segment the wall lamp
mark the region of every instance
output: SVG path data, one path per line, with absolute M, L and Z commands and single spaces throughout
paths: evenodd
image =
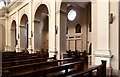
M 109 19 L 109 23 L 112 24 L 113 22 L 113 13 L 110 13 Z
M 33 37 L 33 32 L 31 30 L 31 37 Z

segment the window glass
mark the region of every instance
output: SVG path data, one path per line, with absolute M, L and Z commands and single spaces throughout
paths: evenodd
M 0 1 L 0 9 L 5 6 L 5 5 L 3 1 Z
M 74 10 L 70 10 L 68 14 L 68 18 L 71 22 L 72 21 L 76 18 L 76 11 Z

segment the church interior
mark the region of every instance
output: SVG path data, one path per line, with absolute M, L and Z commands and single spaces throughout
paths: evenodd
M 79 0 L 21 0 L 0 0 L 0 57 L 0 76 L 3 77 L 119 77 L 120 75 L 120 4 L 119 0 L 85 0 L 87 1 Z

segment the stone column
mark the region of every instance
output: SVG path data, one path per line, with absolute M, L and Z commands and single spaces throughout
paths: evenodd
M 8 15 L 9 14 L 5 13 L 5 27 L 6 33 L 5 31 L 6 36 L 6 40 L 5 51 L 10 51 L 10 45 L 8 43 L 8 38 L 9 40 L 8 33 Z
M 110 40 L 109 35 L 109 1 L 104 1 L 106 2 L 97 2 L 97 6 L 96 4 L 97 10 L 95 11 L 97 11 L 96 15 L 97 14 L 96 20 L 93 22 L 97 22 L 97 26 L 96 24 L 97 28 L 97 38 L 95 37 L 93 37 L 97 39 L 97 49 L 94 55 L 95 55 L 95 65 L 97 65 L 101 64 L 101 62 L 100 64 L 101 60 L 106 60 L 107 62 L 107 67 L 110 67 L 111 66 L 110 63 L 112 55 L 111 55 L 110 51 L 110 47 L 109 44 L 110 46 L 109 38 Z
M 66 11 L 60 10 L 59 9 L 56 13 L 56 24 L 58 32 L 57 30 L 57 34 L 56 38 L 57 36 L 56 41 L 57 42 L 56 45 L 57 43 L 56 47 L 58 52 L 57 57 L 59 59 L 63 58 L 63 54 L 67 53 L 66 52 L 66 29 L 67 23 L 67 19 L 66 15 L 67 17 Z
M 28 35 L 28 49 L 29 53 L 33 53 L 32 44 L 32 39 L 31 41 L 32 36 L 31 38 L 32 26 L 32 0 L 30 0 L 29 5 L 29 13 L 28 24 L 29 22 L 28 26 L 29 30 L 28 28 L 29 33 L 28 31 L 29 34 Z
M 54 57 L 52 56 L 56 55 L 55 44 L 55 1 L 54 1 L 52 2 L 51 3 L 51 7 L 50 5 L 51 9 L 51 11 L 49 8 L 49 16 L 48 14 L 49 18 L 49 51 L 48 49 L 49 53 L 49 57 Z
M 16 31 L 17 29 L 16 34 L 17 43 L 16 48 L 16 52 L 20 52 L 20 33 L 19 20 L 19 11 L 17 11 L 17 15 L 15 16 L 17 16 L 16 23 L 16 28 L 17 26 Z

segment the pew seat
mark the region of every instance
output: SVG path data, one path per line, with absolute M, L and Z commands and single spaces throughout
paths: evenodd
M 24 72 L 13 74 L 10 75 L 13 77 L 42 77 L 43 76 L 44 77 L 48 75 L 46 74 L 57 72 L 62 71 L 64 72 L 60 74 L 63 75 L 64 75 L 68 74 L 69 71 L 70 74 L 70 71 L 67 70 L 73 68 L 74 68 L 75 65 L 82 63 L 83 62 L 79 61 L 77 62 L 69 63 L 56 66 L 54 66 L 46 68 L 34 70 L 30 71 Z M 64 69 L 65 71 L 66 72 L 63 71 Z
M 21 73 L 24 72 L 31 71 L 39 69 L 43 69 L 51 66 L 55 66 L 59 64 L 57 63 L 62 64 L 61 62 L 65 61 L 69 61 L 67 62 L 74 60 L 72 58 L 68 58 L 66 59 L 55 60 L 40 62 L 36 63 L 32 63 L 28 64 L 20 65 L 8 67 L 1 68 L 3 69 L 3 73 L 6 74 L 6 72 L 4 71 L 8 70 L 9 72 L 9 74 Z

